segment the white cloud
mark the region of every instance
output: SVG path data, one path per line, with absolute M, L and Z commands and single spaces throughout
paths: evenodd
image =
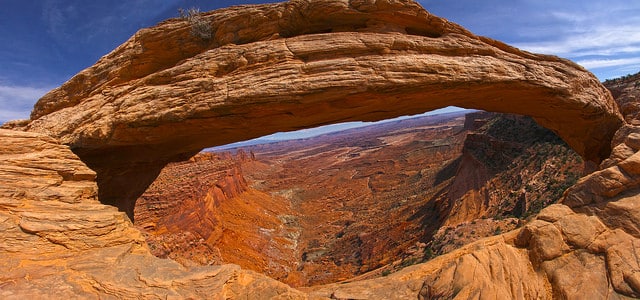
M 0 85 L 0 104 L 3 99 L 14 98 L 18 100 L 18 101 L 23 100 L 38 99 L 48 92 L 51 88 L 48 87 L 38 88 L 23 86 L 16 86 Z
M 16 111 L 4 110 L 0 108 L 0 125 L 8 121 L 14 120 L 18 120 L 29 119 L 30 111 L 31 110 Z
M 597 71 L 606 77 L 620 75 L 637 65 L 623 65 L 631 57 L 640 57 L 640 1 L 617 0 L 601 1 L 596 0 L 578 1 L 552 1 L 524 0 L 501 2 L 496 0 L 482 1 L 461 0 L 457 2 L 421 0 L 427 9 L 436 8 L 434 12 L 466 26 L 474 33 L 489 36 L 528 51 L 555 55 L 577 61 L 586 61 L 587 66 L 599 66 L 616 64 L 615 69 L 603 73 L 603 67 Z
M 554 11 L 549 14 L 549 15 L 556 19 L 561 20 L 567 22 L 580 22 L 584 21 L 589 18 L 583 14 L 570 13 L 561 11 Z
M 0 124 L 10 120 L 19 119 L 28 119 L 33 106 L 39 98 L 40 98 L 52 88 L 48 87 L 38 87 L 20 86 L 0 85 Z
M 529 43 L 521 43 L 515 44 L 515 46 L 533 52 L 552 54 L 563 56 L 577 57 L 591 55 L 615 55 L 633 53 L 640 51 L 640 30 L 635 26 L 620 26 L 603 25 L 579 32 L 568 33 L 553 40 Z
M 72 6 L 67 4 L 67 5 L 58 0 L 48 0 L 44 2 L 42 14 L 43 21 L 47 24 L 47 30 L 52 36 L 61 40 L 71 38 L 72 36 L 68 29 L 69 24 L 69 19 L 77 16 L 76 9 Z
M 581 60 L 577 61 L 577 63 L 588 69 L 594 69 L 611 67 L 624 66 L 636 64 L 640 64 L 640 57 L 634 57 L 632 58 L 606 59 L 589 59 Z
M 617 24 L 613 20 L 609 24 L 599 23 L 595 19 L 591 25 L 588 20 L 582 22 L 578 21 L 575 28 L 558 34 L 540 42 L 524 43 L 516 44 L 515 46 L 532 52 L 550 54 L 568 58 L 574 61 L 595 73 L 600 79 L 618 77 L 624 74 L 637 72 L 640 66 L 640 22 L 632 21 L 627 24 Z M 571 16 L 563 16 L 567 19 L 571 19 Z M 576 16 L 573 20 L 579 20 Z

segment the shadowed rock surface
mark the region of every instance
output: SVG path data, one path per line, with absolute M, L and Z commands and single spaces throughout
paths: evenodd
M 0 296 L 10 299 L 47 295 L 53 298 L 301 298 L 441 299 L 446 298 L 613 298 L 640 297 L 640 249 L 638 195 L 640 184 L 639 129 L 631 119 L 625 125 L 608 91 L 589 72 L 565 60 L 526 53 L 489 39 L 476 37 L 460 27 L 428 14 L 412 1 L 293 1 L 282 4 L 238 7 L 207 13 L 215 36 L 209 42 L 190 36 L 187 21 L 173 20 L 139 32 L 126 43 L 37 103 L 30 123 L 13 123 L 6 126 L 31 132 L 0 130 L 3 143 L 0 149 L 0 213 L 2 265 Z M 134 201 L 168 161 L 187 158 L 204 147 L 227 143 L 273 132 L 348 120 L 374 120 L 446 106 L 453 105 L 529 115 L 556 132 L 587 160 L 598 162 L 606 158 L 600 170 L 579 180 L 563 197 L 563 203 L 546 208 L 522 229 L 478 241 L 426 263 L 410 267 L 383 278 L 317 287 L 300 292 L 267 277 L 232 265 L 187 268 L 173 261 L 154 258 L 140 234 L 122 212 L 98 202 L 115 204 L 131 214 Z M 93 173 L 79 158 L 97 173 L 98 192 L 94 183 Z

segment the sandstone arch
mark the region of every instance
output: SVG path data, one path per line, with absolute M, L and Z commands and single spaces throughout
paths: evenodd
M 187 158 L 203 148 L 248 139 L 275 132 L 292 130 L 345 121 L 370 121 L 423 112 L 450 105 L 531 116 L 544 126 L 553 130 L 586 159 L 598 163 L 609 155 L 611 138 L 623 121 L 610 94 L 593 75 L 574 63 L 557 57 L 527 53 L 490 39 L 476 36 L 459 26 L 429 14 L 413 1 L 309 1 L 297 0 L 279 4 L 238 7 L 211 12 L 204 16 L 211 22 L 214 35 L 210 41 L 191 36 L 188 21 L 171 19 L 153 28 L 141 30 L 123 45 L 42 98 L 35 107 L 26 130 L 48 134 L 70 146 L 97 174 L 101 202 L 117 206 L 132 215 L 134 202 L 167 162 Z

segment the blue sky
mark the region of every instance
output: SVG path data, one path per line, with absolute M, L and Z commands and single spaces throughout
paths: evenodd
M 38 98 L 49 90 L 58 86 L 83 69 L 90 66 L 100 58 L 125 41 L 140 28 L 151 26 L 165 19 L 177 16 L 178 8 L 198 7 L 203 11 L 239 4 L 262 3 L 272 1 L 168 0 L 0 0 L 0 123 L 13 119 L 27 118 L 33 105 Z M 462 25 L 477 34 L 491 37 L 526 50 L 557 55 L 574 60 L 592 71 L 602 80 L 640 71 L 640 1 L 618 0 L 556 1 L 544 0 L 486 1 L 464 0 L 453 1 L 439 0 L 421 0 L 420 2 L 428 11 Z

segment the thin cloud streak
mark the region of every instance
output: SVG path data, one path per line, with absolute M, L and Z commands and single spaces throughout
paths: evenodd
M 637 27 L 629 26 L 623 26 L 613 27 L 608 25 L 604 25 L 587 32 L 577 33 L 573 35 L 568 35 L 561 39 L 529 43 L 517 43 L 515 46 L 529 51 L 543 53 L 575 57 L 591 55 L 615 55 L 635 53 L 640 49 L 640 31 Z
M 34 103 L 51 89 L 51 87 L 36 87 L 22 86 L 0 85 L 0 123 L 3 123 L 7 121 L 18 119 L 28 119 Z
M 16 120 L 20 120 L 29 119 L 29 117 L 31 110 L 14 111 L 10 110 L 4 110 L 0 108 L 0 125 L 9 121 Z
M 588 66 L 617 65 L 607 69 L 601 67 L 593 72 L 600 78 L 620 77 L 638 65 L 618 65 L 630 61 L 622 60 L 640 56 L 640 2 L 620 0 L 613 0 L 605 2 L 593 0 L 580 2 L 520 0 L 512 1 L 507 4 L 497 1 L 480 2 L 468 0 L 454 2 L 430 0 L 419 0 L 427 9 L 436 14 L 461 24 L 476 34 L 491 37 L 527 51 L 555 55 L 577 61 L 586 61 Z M 618 60 L 604 62 L 602 60 Z
M 635 57 L 631 58 L 609 59 L 590 59 L 577 61 L 577 63 L 588 69 L 594 69 L 611 67 L 624 66 L 636 64 L 640 64 L 640 57 Z
M 5 86 L 0 85 L 0 102 L 1 104 L 3 99 L 15 98 L 19 100 L 30 99 L 38 99 L 48 92 L 51 88 L 48 87 L 44 88 L 39 88 L 20 86 L 9 86 L 5 85 Z
M 551 54 L 568 58 L 574 61 L 593 72 L 602 80 L 618 77 L 625 73 L 636 73 L 640 68 L 640 31 L 638 25 L 631 25 L 635 23 L 640 24 L 637 20 L 626 20 L 612 21 L 606 24 L 596 17 L 590 25 L 588 17 L 584 22 L 578 21 L 572 29 L 549 39 L 542 38 L 535 42 L 515 43 L 515 46 L 532 52 Z M 573 20 L 580 20 L 580 17 L 573 17 Z M 572 16 L 563 16 L 568 19 Z M 623 21 L 627 24 L 618 24 Z

